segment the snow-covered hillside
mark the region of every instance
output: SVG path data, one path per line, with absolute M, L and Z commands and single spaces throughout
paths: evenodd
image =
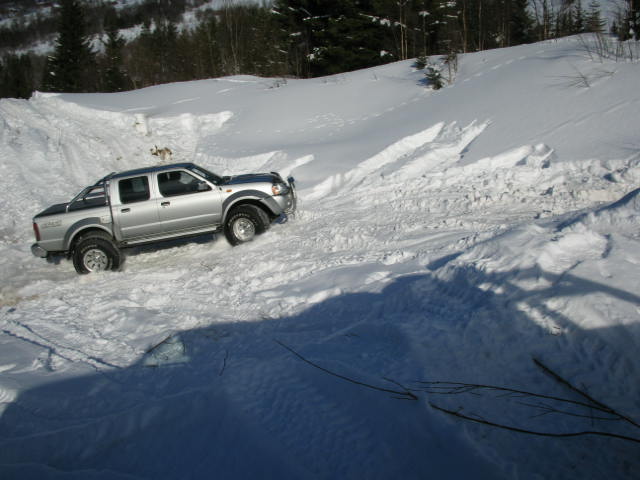
M 25 5 L 16 0 L 12 6 L 10 1 L 4 5 L 0 5 L 0 28 L 14 28 L 18 29 L 27 27 L 37 19 L 57 18 L 59 6 L 59 2 L 42 1 L 33 5 Z M 202 0 L 186 2 L 184 12 L 176 23 L 179 31 L 195 29 L 200 21 L 198 16 L 207 11 L 212 11 L 231 6 L 249 5 L 262 3 L 258 0 Z M 9 48 L 5 45 L 0 45 L 0 52 L 5 53 L 22 54 L 33 53 L 39 55 L 49 55 L 53 53 L 57 34 L 21 46 L 21 48 Z M 110 5 L 118 11 L 130 10 L 139 6 L 145 0 L 114 0 L 102 3 Z M 133 41 L 142 33 L 143 23 L 119 30 L 119 34 L 127 41 Z M 104 52 L 104 44 L 107 40 L 106 33 L 90 35 L 90 42 L 93 50 L 97 52 Z M 84 1 L 79 2 L 91 10 L 95 2 L 88 0 Z
M 30 101 L 0 100 L 0 478 L 7 478 L 350 478 L 546 478 L 633 479 L 640 470 L 640 223 L 640 130 L 638 126 L 640 62 L 604 60 L 585 50 L 585 39 L 568 39 L 462 56 L 454 83 L 441 91 L 427 89 L 409 61 L 310 81 L 245 76 L 160 86 L 121 94 L 36 94 Z M 174 161 L 193 161 L 221 174 L 276 170 L 296 177 L 300 199 L 299 213 L 250 244 L 232 248 L 221 237 L 129 250 L 122 271 L 78 277 L 67 260 L 52 265 L 31 256 L 31 217 L 51 204 L 68 200 L 81 188 L 112 171 L 154 164 L 153 146 L 172 148 Z M 506 387 L 588 404 L 589 408 L 570 403 L 485 389 L 438 395 L 426 382 L 458 382 Z M 546 433 L 605 432 L 567 437 L 530 436 L 457 418 L 439 409 L 520 429 Z M 545 372 L 534 359 L 631 421 L 619 420 Z

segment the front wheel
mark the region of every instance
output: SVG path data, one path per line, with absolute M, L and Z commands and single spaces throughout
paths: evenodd
M 120 251 L 113 242 L 108 234 L 100 232 L 92 232 L 80 238 L 75 247 L 73 254 L 73 262 L 76 272 L 80 274 L 84 274 L 99 271 L 117 270 L 120 266 L 122 257 Z
M 269 227 L 269 219 L 266 213 L 258 207 L 251 205 L 244 205 L 235 208 L 231 211 L 225 223 L 225 235 L 230 244 L 234 246 L 239 244 L 248 242 L 254 239 L 256 235 L 263 233 Z

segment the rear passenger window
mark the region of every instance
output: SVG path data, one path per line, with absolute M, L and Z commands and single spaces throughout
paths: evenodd
M 150 197 L 150 193 L 148 179 L 146 176 L 142 176 L 121 180 L 119 182 L 119 188 L 120 200 L 122 204 L 130 203 L 148 200 Z

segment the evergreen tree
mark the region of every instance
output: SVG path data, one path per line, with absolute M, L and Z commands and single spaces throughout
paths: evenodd
M 416 57 L 416 58 L 412 66 L 416 69 L 419 70 L 424 70 L 427 65 L 428 60 L 426 56 L 421 55 L 421 56 Z
M 427 82 L 427 84 L 435 90 L 438 90 L 444 87 L 444 80 L 440 71 L 438 68 L 432 65 L 426 67 L 425 75 Z
M 188 56 L 188 51 L 183 55 L 179 52 L 178 41 L 178 33 L 175 24 L 168 22 L 161 22 L 153 26 L 147 21 L 144 25 L 141 33 L 137 40 L 131 45 L 132 52 L 131 57 L 127 62 L 126 67 L 136 88 L 188 79 L 180 69 L 184 67 L 183 58 Z
M 420 9 L 425 12 L 427 8 L 426 4 L 432 2 L 403 0 L 373 0 L 369 6 L 367 14 L 372 15 L 383 26 L 386 33 L 384 40 L 384 48 L 390 51 L 395 59 L 404 60 L 417 55 L 426 53 L 426 41 L 427 17 L 418 18 Z M 414 49 L 414 45 L 418 46 L 419 50 Z M 418 34 L 415 38 L 413 33 Z
M 359 13 L 355 4 L 344 4 L 344 11 L 338 15 L 332 15 L 318 21 L 323 26 L 315 32 L 315 43 L 311 60 L 311 71 L 316 76 L 331 74 L 359 69 L 384 63 L 383 45 L 380 40 L 379 27 L 369 19 Z
M 302 0 L 275 0 L 273 6 L 272 13 L 277 30 L 276 43 L 285 56 L 285 61 L 291 74 L 298 77 L 310 77 L 310 69 L 309 58 L 312 46 L 312 34 L 310 20 L 312 15 L 307 8 L 307 2 Z
M 512 6 L 510 21 L 510 35 L 509 44 L 510 46 L 533 42 L 534 38 L 533 29 L 534 21 L 528 9 L 528 0 L 514 0 Z
M 58 34 L 55 44 L 54 54 L 48 60 L 44 74 L 43 86 L 46 90 L 60 92 L 84 92 L 95 91 L 97 80 L 95 76 L 95 55 L 85 34 L 85 22 L 83 9 L 77 0 L 61 0 L 60 7 Z
M 377 65 L 385 62 L 383 37 L 385 33 L 380 24 L 373 21 L 371 16 L 372 8 L 371 2 L 363 0 L 275 0 L 274 11 L 281 28 L 281 43 L 285 45 L 289 61 L 295 71 L 316 76 L 331 74 Z
M 106 27 L 107 40 L 105 43 L 105 51 L 103 57 L 104 66 L 103 67 L 103 90 L 109 92 L 117 92 L 127 90 L 131 88 L 131 83 L 123 68 L 123 49 L 126 42 L 119 33 L 115 22 L 110 22 Z
M 158 25 L 154 33 L 155 40 L 154 47 L 155 55 L 159 69 L 158 78 L 157 83 L 164 83 L 182 80 L 180 73 L 180 54 L 178 46 L 178 31 L 175 23 L 169 21 Z
M 8 55 L 0 65 L 0 97 L 23 98 L 29 98 L 34 90 L 32 63 L 29 55 Z
M 589 9 L 586 22 L 586 30 L 590 32 L 601 33 L 603 32 L 606 22 L 602 19 L 601 15 L 600 6 L 597 0 L 592 0 L 589 5 Z
M 173 22 L 184 10 L 188 0 L 142 0 L 130 8 L 119 10 L 96 1 L 91 11 L 84 11 L 91 24 L 86 28 L 104 35 L 105 52 L 96 57 L 83 34 L 85 23 L 79 6 L 82 0 L 61 0 L 57 42 L 53 53 L 42 76 L 43 57 L 31 56 L 33 76 L 44 79 L 43 89 L 57 91 L 92 91 L 98 88 L 113 92 L 161 83 L 242 73 L 272 76 L 291 75 L 302 77 L 325 75 L 374 66 L 388 61 L 508 46 L 591 30 L 601 31 L 603 25 L 599 5 L 593 0 L 586 13 L 580 0 L 274 0 L 270 3 L 234 5 L 231 0 L 224 0 L 219 10 L 198 14 L 200 22 L 194 30 L 185 29 L 179 32 Z M 623 40 L 637 34 L 637 0 L 627 0 L 629 7 L 615 20 L 619 35 Z M 2 75 L 4 91 L 16 92 L 16 84 L 21 83 L 31 90 L 34 81 L 13 82 L 10 77 L 28 69 L 25 62 L 18 68 L 14 61 L 5 60 Z M 127 44 L 117 31 L 139 24 L 144 19 L 145 24 L 139 37 Z M 0 29 L 0 41 L 6 36 L 9 41 L 14 33 Z
M 194 66 L 196 78 L 207 78 L 220 76 L 224 74 L 221 67 L 220 49 L 218 37 L 218 29 L 216 17 L 212 17 L 199 24 L 192 36 L 194 57 Z
M 153 73 L 153 60 L 151 57 L 151 51 L 153 43 L 150 21 L 148 19 L 143 23 L 140 35 L 128 45 L 129 54 L 125 60 L 126 70 L 131 78 L 134 88 L 141 88 L 155 84 L 152 79 Z
M 636 41 L 640 39 L 640 0 L 629 0 L 629 33 Z
M 581 0 L 578 0 L 575 6 L 574 11 L 574 29 L 575 33 L 585 33 L 585 18 Z
M 542 41 L 553 37 L 554 23 L 554 10 L 552 0 L 532 0 L 532 4 L 535 14 L 535 30 L 537 34 L 537 40 Z
M 563 37 L 575 33 L 573 4 L 573 0 L 563 0 L 557 15 L 555 25 L 555 37 Z
M 640 0 L 627 0 L 628 4 L 628 13 L 626 21 L 627 27 L 626 38 L 632 38 L 637 41 L 640 40 Z
M 247 11 L 248 7 L 237 6 L 233 6 L 231 2 L 227 2 L 221 12 L 220 19 L 219 37 L 221 49 L 221 57 L 225 71 L 231 74 L 238 74 L 243 73 L 247 63 L 252 64 L 250 58 L 257 45 L 249 45 L 252 34 L 253 21 Z
M 245 73 L 265 76 L 284 75 L 288 73 L 286 69 L 286 57 L 274 42 L 277 32 L 274 16 L 265 8 L 254 5 L 244 5 L 235 7 L 236 11 L 235 18 L 236 28 L 242 33 L 236 43 L 236 47 L 241 72 Z

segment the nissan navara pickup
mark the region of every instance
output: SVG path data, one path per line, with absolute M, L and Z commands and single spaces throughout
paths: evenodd
M 286 181 L 276 172 L 222 177 L 192 163 L 177 163 L 110 174 L 83 190 L 68 203 L 53 205 L 32 218 L 36 242 L 30 249 L 35 256 L 45 258 L 62 255 L 72 259 L 76 271 L 81 274 L 98 271 L 119 269 L 123 258 L 122 248 L 221 231 L 233 246 L 250 241 L 269 228 L 271 223 L 292 214 L 296 208 L 296 195 L 294 179 L 290 176 Z

